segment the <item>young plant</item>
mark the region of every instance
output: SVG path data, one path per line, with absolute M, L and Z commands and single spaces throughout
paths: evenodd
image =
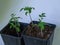
M 21 30 L 20 29 L 20 25 L 18 21 L 19 20 L 17 19 L 21 17 L 15 17 L 16 14 L 11 14 L 10 24 L 10 28 L 15 28 L 16 30 L 16 32 L 20 32 Z M 15 22 L 12 22 L 13 21 Z
M 43 32 L 45 23 L 42 21 L 45 16 L 46 18 L 45 13 L 43 13 L 39 15 L 40 19 L 39 17 L 39 21 L 38 25 L 41 31 L 41 35 L 43 38 Z
M 21 31 L 19 21 L 18 23 L 18 18 L 21 18 L 19 17 L 15 17 L 16 14 L 11 14 L 10 24 L 10 28 L 14 28 L 16 30 L 17 34 L 18 38 L 19 37 L 19 33 Z M 19 38 L 18 39 L 19 45 L 20 45 L 20 41 Z M 12 23 L 12 21 L 13 21 L 13 22 Z
M 33 26 L 32 18 L 30 14 L 31 14 L 33 8 L 33 10 L 36 8 L 32 7 L 24 7 L 26 8 L 21 8 L 20 11 L 24 10 L 25 12 L 26 17 L 28 13 L 28 15 L 29 15 Z

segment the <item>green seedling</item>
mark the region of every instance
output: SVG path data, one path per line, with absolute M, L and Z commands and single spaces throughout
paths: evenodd
M 45 13 L 43 13 L 39 15 L 40 19 L 39 17 L 39 21 L 38 25 L 41 31 L 41 36 L 43 37 L 43 32 L 42 32 L 44 29 L 44 25 L 46 24 L 42 21 L 44 18 L 45 16 L 46 18 Z
M 17 19 L 21 17 L 15 17 L 16 14 L 11 14 L 10 24 L 10 28 L 12 28 L 16 29 L 16 32 L 20 32 L 21 30 L 20 29 L 20 25 L 18 21 L 19 20 Z M 12 22 L 13 21 L 15 22 Z
M 10 24 L 10 28 L 14 28 L 16 30 L 17 34 L 18 38 L 19 37 L 19 33 L 21 31 L 19 21 L 18 23 L 18 19 L 21 17 L 15 17 L 16 14 L 11 14 Z M 18 39 L 19 45 L 20 45 L 20 41 L 19 38 Z M 13 21 L 13 22 L 12 23 L 12 21 Z
M 31 14 L 33 8 L 33 10 L 36 8 L 32 7 L 24 7 L 26 8 L 21 8 L 20 11 L 24 10 L 25 12 L 26 17 L 28 15 L 29 15 L 31 20 L 33 26 L 32 18 L 30 14 Z

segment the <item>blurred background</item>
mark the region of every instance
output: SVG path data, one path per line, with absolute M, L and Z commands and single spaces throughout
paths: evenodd
M 56 24 L 57 27 L 56 27 L 54 36 L 53 45 L 60 45 L 60 0 L 0 0 L 0 30 L 5 26 L 8 24 L 10 17 L 11 14 L 13 13 L 17 14 L 15 15 L 18 16 L 22 18 L 23 19 L 19 19 L 19 23 L 20 22 L 30 23 L 30 19 L 29 16 L 25 16 L 24 12 L 20 12 L 19 10 L 23 7 L 28 6 L 34 7 L 36 9 L 32 11 L 31 15 L 33 20 L 37 21 L 39 17 L 38 15 L 42 13 L 42 12 L 46 13 L 46 16 L 43 21 L 46 22 L 54 24 Z M 0 35 L 0 45 L 4 45 L 3 41 Z

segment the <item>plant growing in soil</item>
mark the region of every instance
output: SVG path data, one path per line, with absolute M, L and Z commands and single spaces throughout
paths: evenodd
M 26 8 L 21 8 L 20 11 L 24 10 L 25 12 L 26 17 L 28 15 L 29 15 L 31 20 L 33 26 L 32 18 L 30 14 L 31 14 L 33 8 L 33 10 L 36 8 L 32 7 L 24 7 Z
M 10 28 L 15 28 L 17 33 L 21 31 L 19 27 L 20 27 L 20 25 L 18 21 L 18 18 L 21 18 L 19 17 L 15 17 L 16 14 L 11 14 L 10 24 Z M 15 23 L 12 22 L 13 20 L 14 22 Z
M 41 31 L 41 36 L 43 37 L 43 32 L 42 32 L 44 29 L 44 25 L 46 24 L 42 21 L 45 16 L 46 18 L 45 13 L 41 13 L 43 14 L 39 14 L 39 18 L 40 16 L 38 25 Z
M 11 14 L 10 25 L 10 29 L 15 29 L 17 33 L 18 38 L 19 36 L 20 30 L 21 32 L 19 21 L 18 23 L 18 18 L 21 18 L 19 17 L 15 17 L 16 14 Z M 18 40 L 19 44 L 20 44 L 19 38 Z M 15 22 L 12 22 L 13 21 Z

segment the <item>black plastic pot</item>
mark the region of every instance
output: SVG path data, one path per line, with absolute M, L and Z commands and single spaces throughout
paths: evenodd
M 42 39 L 38 38 L 25 35 L 25 32 L 24 34 L 25 30 L 22 35 L 25 43 L 25 45 L 52 45 L 54 34 L 54 30 L 56 26 L 56 25 L 48 23 L 45 24 L 48 25 L 52 27 L 53 28 L 53 32 L 52 33 L 49 37 L 48 39 Z M 33 21 L 34 25 L 35 24 L 39 23 L 37 21 Z
M 22 37 L 17 37 L 13 36 L 6 34 L 8 35 L 1 33 L 5 30 L 9 30 L 8 29 L 9 24 L 8 24 L 0 31 L 1 35 L 1 36 L 5 45 L 24 45 L 24 42 Z M 21 27 L 21 34 L 23 30 L 28 24 L 24 23 L 21 23 L 20 21 Z

